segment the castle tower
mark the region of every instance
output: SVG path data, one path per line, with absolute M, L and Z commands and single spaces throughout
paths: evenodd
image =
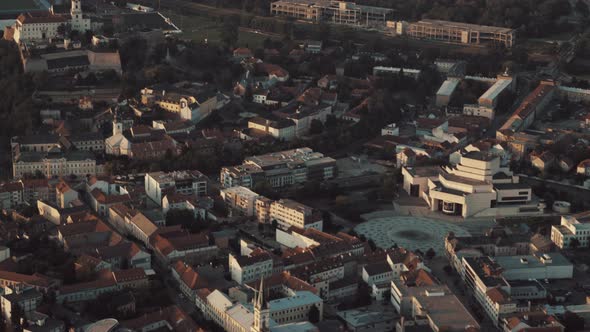
M 267 303 L 264 297 L 263 278 L 261 278 L 260 288 L 256 295 L 254 299 L 254 323 L 251 329 L 251 332 L 266 332 L 270 331 L 270 311 L 268 307 Z

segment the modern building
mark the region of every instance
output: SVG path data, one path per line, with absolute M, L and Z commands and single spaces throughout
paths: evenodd
M 331 179 L 336 176 L 336 161 L 317 152 L 313 152 L 310 148 L 298 148 L 300 149 L 289 150 L 271 153 L 262 155 L 247 157 L 241 166 L 222 167 L 220 174 L 220 180 L 223 187 L 226 188 L 237 186 L 243 186 L 247 188 L 253 188 L 257 183 L 266 182 L 276 188 L 286 187 L 290 185 L 304 183 L 311 180 L 320 181 Z
M 555 245 L 561 249 L 568 249 L 576 247 L 587 248 L 590 244 L 590 212 L 584 212 L 579 214 L 568 216 L 562 216 L 561 219 L 560 225 L 553 225 L 551 229 L 551 239 Z
M 221 197 L 223 198 L 227 205 L 246 216 L 254 216 L 256 211 L 256 201 L 261 196 L 246 187 L 238 186 L 222 189 L 220 192 Z
M 544 212 L 540 205 L 534 202 L 530 186 L 519 183 L 519 178 L 512 173 L 508 167 L 501 166 L 501 158 L 493 154 L 474 151 L 462 153 L 456 165 L 452 166 L 444 166 L 439 169 L 427 168 L 423 170 L 419 168 L 403 168 L 402 173 L 404 177 L 404 189 L 412 196 L 424 198 L 432 211 L 441 211 L 446 214 L 468 217 L 472 216 L 523 215 L 538 214 Z
M 417 22 L 397 22 L 388 25 L 395 28 L 395 34 L 402 35 L 415 39 L 425 39 L 457 44 L 478 45 L 484 44 L 501 45 L 510 48 L 514 46 L 516 39 L 516 30 L 508 28 L 488 26 L 457 22 L 428 19 L 424 19 Z
M 194 195 L 198 197 L 203 197 L 207 195 L 207 179 L 201 172 L 194 170 L 183 170 L 185 171 L 163 172 L 158 172 L 146 173 L 144 181 L 145 191 L 147 196 L 158 205 L 162 205 L 162 200 L 168 193 L 178 193 L 188 195 Z
M 279 0 L 271 3 L 270 11 L 272 15 L 279 16 L 291 17 L 296 19 L 312 21 L 317 23 L 321 22 L 369 27 L 370 26 L 384 26 L 393 9 L 360 5 L 353 2 L 329 0 Z
M 292 227 L 296 227 L 302 229 L 314 228 L 321 231 L 323 228 L 323 222 L 321 212 L 298 202 L 288 199 L 281 199 L 270 204 L 270 220 L 276 220 L 279 228 L 286 230 Z

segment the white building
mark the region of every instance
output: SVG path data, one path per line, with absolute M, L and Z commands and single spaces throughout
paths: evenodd
M 567 216 L 562 216 L 560 225 L 553 225 L 551 229 L 551 239 L 555 245 L 561 249 L 567 249 L 572 247 L 572 240 L 576 239 L 578 247 L 588 247 L 590 243 L 590 213 L 589 211 L 575 215 Z
M 157 204 L 161 206 L 162 204 L 162 199 L 169 193 L 177 193 L 189 195 L 195 195 L 198 197 L 202 197 L 207 195 L 207 179 L 201 172 L 194 170 L 188 170 L 184 171 L 176 171 L 168 173 L 164 172 L 158 172 L 146 173 L 144 183 L 146 195 Z
M 18 43 L 23 42 L 48 40 L 59 36 L 59 32 L 60 26 L 64 28 L 68 25 L 74 30 L 78 31 L 83 34 L 86 30 L 91 30 L 91 19 L 84 16 L 82 9 L 81 0 L 72 0 L 71 3 L 70 15 L 58 15 L 51 13 L 45 16 L 35 16 L 29 13 L 26 13 L 19 16 L 12 28 L 14 31 L 14 40 Z
M 246 256 L 239 256 L 231 254 L 229 256 L 229 268 L 232 279 L 240 284 L 249 283 L 272 275 L 274 262 L 273 257 L 269 252 L 260 249 L 256 249 Z
M 246 216 L 253 216 L 255 213 L 256 204 L 256 200 L 260 197 L 258 194 L 247 188 L 242 186 L 233 187 L 220 190 L 221 197 L 223 198 L 227 205 L 241 213 Z
M 282 199 L 272 203 L 270 206 L 270 220 L 276 220 L 280 228 L 285 230 L 291 227 L 296 227 L 302 229 L 314 228 L 321 231 L 323 228 L 323 224 L 322 217 L 319 211 L 315 210 L 310 207 L 295 201 L 288 199 Z
M 495 154 L 472 151 L 461 154 L 455 166 L 444 166 L 439 169 L 433 168 L 403 168 L 402 173 L 404 177 L 404 188 L 410 196 L 421 197 L 426 200 L 432 211 L 441 211 L 446 214 L 468 217 L 472 216 L 525 215 L 539 214 L 543 212 L 542 206 L 532 202 L 532 191 L 530 187 L 519 183 L 519 179 L 506 167 L 501 166 L 501 158 Z

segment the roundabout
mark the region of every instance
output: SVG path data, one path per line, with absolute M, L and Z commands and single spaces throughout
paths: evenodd
M 444 250 L 444 238 L 449 232 L 453 232 L 458 236 L 468 236 L 469 232 L 461 226 L 445 221 L 426 218 L 422 217 L 404 216 L 393 216 L 376 218 L 360 224 L 354 228 L 357 234 L 363 235 L 368 239 L 372 239 L 378 247 L 386 249 L 396 245 L 411 250 L 416 250 L 418 249 L 424 253 L 430 248 L 434 249 L 437 255 L 441 255 Z

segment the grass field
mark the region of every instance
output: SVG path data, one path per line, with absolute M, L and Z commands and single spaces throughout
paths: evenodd
M 170 18 L 175 25 L 183 31 L 179 36 L 181 38 L 197 41 L 204 41 L 206 38 L 209 43 L 217 44 L 221 42 L 221 23 L 213 19 L 201 16 L 187 16 L 169 10 L 165 10 L 161 13 L 165 16 Z M 246 31 L 240 31 L 239 33 L 238 46 L 243 47 L 247 46 L 253 49 L 261 47 L 266 38 L 278 38 L 275 36 L 268 36 L 262 33 L 257 33 Z

